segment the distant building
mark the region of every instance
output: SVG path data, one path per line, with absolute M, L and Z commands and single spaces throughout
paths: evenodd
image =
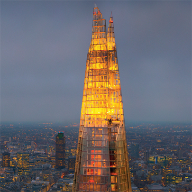
M 164 168 L 166 168 L 171 160 L 172 160 L 172 157 L 170 156 L 165 155 L 163 156 L 157 155 L 159 156 L 150 156 L 149 159 L 149 164 L 159 164 Z
M 18 152 L 20 153 L 17 153 L 17 161 L 18 175 L 23 175 L 21 174 L 28 175 L 29 173 L 29 153 L 22 152 Z
M 177 154 L 178 159 L 182 159 L 183 155 L 183 151 L 180 147 L 179 149 L 178 147 Z
M 171 184 L 177 184 L 181 182 L 182 182 L 182 176 L 180 176 L 182 175 L 178 176 L 172 173 L 170 173 L 166 175 L 165 179 L 165 183 L 166 185 Z
M 69 157 L 65 158 L 65 168 L 68 169 L 68 158 Z
M 10 153 L 9 152 L 6 152 L 2 153 L 2 167 L 10 167 Z
M 59 132 L 56 137 L 56 168 L 59 169 L 65 168 L 65 140 L 64 133 L 60 132 Z
M 134 183 L 131 184 L 132 190 L 132 192 L 140 192 L 140 191 L 137 186 L 136 187 Z
M 77 148 L 74 149 L 73 147 L 71 150 L 71 156 L 76 156 L 77 150 Z
M 74 172 L 75 170 L 75 166 L 76 156 L 69 156 L 68 161 L 68 168 L 70 172 Z
M 149 151 L 145 151 L 144 156 L 144 161 L 147 162 L 149 161 Z
M 169 192 L 170 191 L 168 187 L 164 187 L 161 185 L 157 183 L 152 183 L 154 184 L 150 184 L 145 186 L 143 191 L 150 192 Z
M 131 157 L 138 159 L 139 157 L 139 144 L 133 143 L 135 144 L 131 144 L 131 149 L 130 153 Z

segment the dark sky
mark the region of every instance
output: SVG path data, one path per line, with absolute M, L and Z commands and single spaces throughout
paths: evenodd
M 189 122 L 191 118 L 191 6 L 191 1 L 71 1 L 69 1 L 1 1 L 1 120 L 6 121 L 19 122 L 23 121 L 66 122 L 79 122 L 80 113 L 87 53 L 91 39 L 92 23 L 92 13 L 95 2 L 106 20 L 108 27 L 108 21 L 112 10 L 114 21 L 115 33 L 119 66 L 124 106 L 124 110 L 126 122 L 131 121 L 164 121 Z

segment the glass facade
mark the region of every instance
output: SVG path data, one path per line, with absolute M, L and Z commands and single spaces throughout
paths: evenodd
M 29 153 L 22 152 L 18 152 L 17 155 L 17 161 L 18 175 L 23 175 L 21 174 L 28 175 L 29 173 Z
M 9 152 L 6 152 L 2 153 L 2 167 L 10 167 L 10 153 Z
M 56 168 L 60 169 L 65 168 L 65 140 L 64 133 L 60 132 L 56 135 Z
M 131 188 L 129 164 L 124 123 L 124 119 L 123 106 L 119 73 L 117 55 L 114 32 L 113 19 L 111 15 L 109 22 L 108 30 L 106 30 L 106 20 L 102 18 L 102 15 L 98 7 L 94 7 L 93 14 L 92 33 L 92 37 L 87 57 L 84 84 L 83 95 L 81 112 L 77 153 L 73 190 L 74 191 L 121 191 L 132 192 Z

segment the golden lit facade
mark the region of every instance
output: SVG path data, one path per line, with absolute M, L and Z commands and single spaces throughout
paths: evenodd
M 29 153 L 17 153 L 17 161 L 18 175 L 23 175 L 21 174 L 28 175 L 29 173 Z
M 10 167 L 10 153 L 9 152 L 6 152 L 2 153 L 2 167 Z
M 106 22 L 98 8 L 99 7 L 95 7 L 93 11 L 92 37 L 87 57 L 84 84 L 83 95 L 81 112 L 77 153 L 73 191 L 114 191 L 131 192 L 130 174 L 125 131 L 123 107 L 120 80 L 114 32 L 113 20 L 112 16 L 110 17 L 108 30 L 106 30 Z

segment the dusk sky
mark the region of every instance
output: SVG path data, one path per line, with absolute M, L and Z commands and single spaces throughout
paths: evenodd
M 121 83 L 125 118 L 126 123 L 130 121 L 157 121 L 180 122 L 191 122 L 191 32 L 192 5 L 191 1 L 69 1 L 41 1 L 1 1 L 1 68 L 1 121 L 18 122 L 26 121 L 35 122 L 74 122 L 79 123 L 87 54 L 91 39 L 92 27 L 92 18 L 94 3 L 98 6 L 108 27 L 108 23 L 112 10 Z

